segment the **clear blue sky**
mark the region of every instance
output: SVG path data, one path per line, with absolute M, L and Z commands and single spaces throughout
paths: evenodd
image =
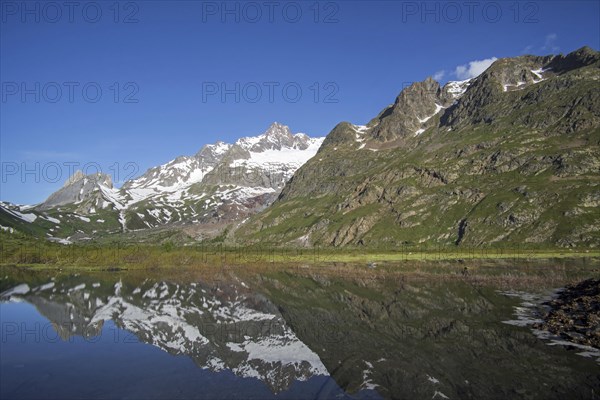
M 72 10 L 61 1 L 48 6 L 43 2 L 15 2 L 2 0 L 0 35 L 2 96 L 0 157 L 5 168 L 0 200 L 30 204 L 42 201 L 67 178 L 64 162 L 97 163 L 110 174 L 118 162 L 119 181 L 132 172 L 124 163 L 134 162 L 139 172 L 183 154 L 194 154 L 203 144 L 221 140 L 230 142 L 242 136 L 261 134 L 273 120 L 288 124 L 293 131 L 317 136 L 326 134 L 341 120 L 364 124 L 397 96 L 404 85 L 436 74 L 443 81 L 457 79 L 456 68 L 474 61 L 525 54 L 567 53 L 584 45 L 600 48 L 600 10 L 598 1 L 520 1 L 476 2 L 472 9 L 463 2 L 342 1 L 254 2 L 148 1 L 120 2 L 116 9 L 113 1 L 81 2 Z M 221 99 L 221 83 L 231 90 L 239 83 L 239 103 L 231 93 Z M 35 170 L 39 162 L 39 184 L 34 173 L 19 178 L 22 167 Z M 51 182 L 55 175 L 51 162 L 61 165 L 61 182 Z M 297 102 L 292 102 L 299 86 L 303 93 Z M 16 175 L 6 175 L 16 164 L 19 169 Z M 95 103 L 96 89 L 100 88 L 103 96 Z

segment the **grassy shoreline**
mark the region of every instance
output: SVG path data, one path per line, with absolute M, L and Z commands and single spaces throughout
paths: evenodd
M 121 280 L 126 283 L 132 280 L 154 279 L 178 283 L 203 281 L 217 283 L 238 282 L 242 281 L 251 285 L 261 285 L 263 280 L 269 281 L 275 277 L 294 280 L 298 279 L 317 282 L 336 280 L 351 282 L 359 286 L 375 284 L 393 287 L 400 287 L 409 282 L 463 282 L 478 287 L 492 287 L 498 290 L 521 290 L 529 292 L 543 290 L 551 290 L 591 278 L 600 279 L 600 258 L 589 259 L 579 258 L 563 258 L 559 259 L 540 259 L 520 260 L 517 264 L 505 259 L 471 260 L 451 260 L 386 262 L 378 263 L 374 269 L 363 263 L 346 263 L 332 262 L 316 264 L 306 263 L 290 263 L 213 264 L 174 266 L 157 266 L 125 265 L 119 268 L 96 265 L 74 265 L 38 264 L 0 265 L 0 292 L 20 283 L 19 276 L 39 277 L 44 275 L 47 279 L 60 276 L 94 276 L 96 280 L 107 281 Z
M 427 251 L 406 253 L 380 252 L 359 253 L 355 252 L 322 252 L 318 253 L 302 252 L 272 252 L 260 253 L 244 251 L 208 251 L 202 252 L 173 250 L 167 251 L 147 248 L 142 250 L 124 249 L 118 252 L 105 252 L 105 249 L 75 249 L 71 252 L 37 254 L 24 251 L 0 257 L 0 266 L 10 265 L 32 268 L 60 268 L 94 270 L 129 270 L 195 268 L 233 266 L 251 266 L 263 264 L 276 265 L 357 265 L 367 267 L 375 267 L 379 265 L 402 265 L 426 263 L 438 264 L 447 263 L 468 265 L 489 262 L 495 262 L 505 265 L 516 265 L 537 262 L 588 264 L 600 266 L 600 252 L 537 251 L 533 252 L 462 252 L 458 251 L 436 252 Z
M 518 245 L 473 248 L 453 247 L 403 246 L 391 248 L 337 248 L 325 247 L 303 248 L 281 247 L 274 244 L 264 244 L 248 246 L 233 246 L 215 245 L 177 246 L 170 244 L 130 244 L 117 242 L 100 244 L 94 243 L 64 245 L 12 235 L 0 235 L 0 265 L 19 265 L 33 267 L 65 267 L 80 266 L 86 269 L 140 269 L 267 264 L 302 264 L 315 265 L 336 263 L 366 265 L 384 263 L 425 262 L 447 261 L 456 262 L 504 261 L 517 264 L 531 260 L 589 260 L 594 263 L 600 263 L 600 249 L 530 248 Z

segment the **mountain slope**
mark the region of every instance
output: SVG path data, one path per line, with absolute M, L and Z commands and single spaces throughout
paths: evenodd
M 330 132 L 316 156 L 298 170 L 271 207 L 251 219 L 235 233 L 239 242 L 267 242 L 309 245 L 391 247 L 403 244 L 422 245 L 461 245 L 472 246 L 518 244 L 598 247 L 600 240 L 600 54 L 588 47 L 564 56 L 527 56 L 499 60 L 478 77 L 466 82 L 451 82 L 442 87 L 430 78 L 406 88 L 394 102 L 364 127 L 342 122 Z

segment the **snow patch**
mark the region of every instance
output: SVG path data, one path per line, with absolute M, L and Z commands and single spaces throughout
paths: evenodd
M 38 287 L 36 290 L 42 291 L 50 289 L 54 287 L 55 285 L 55 283 L 54 282 L 51 282 L 44 284 Z
M 27 214 L 20 213 L 20 212 L 15 210 L 5 209 L 5 210 L 23 220 L 30 223 L 34 222 L 36 220 L 38 216 L 36 215 L 31 213 Z
M 436 109 L 432 115 L 428 116 L 423 119 L 417 118 L 421 124 L 425 123 L 426 122 L 430 119 L 436 115 L 442 110 L 446 107 L 444 107 L 442 106 L 436 103 L 435 102 Z
M 83 289 L 87 286 L 86 285 L 85 283 L 78 285 L 69 290 L 69 292 L 74 291 L 78 291 Z
M 86 222 L 90 222 L 90 219 L 86 217 L 75 214 L 72 214 L 77 218 L 78 218 L 83 221 Z
M 0 225 L 0 229 L 4 231 L 6 231 L 12 234 L 14 231 L 15 230 L 11 227 L 7 227 Z
M 472 82 L 474 78 L 461 81 L 449 81 L 446 85 L 448 93 L 450 93 L 454 99 L 458 99 L 464 94 Z
M 536 75 L 537 79 L 534 79 L 533 82 L 535 84 L 543 81 L 547 79 L 545 78 L 543 78 L 543 73 L 550 70 L 550 68 L 545 69 L 541 68 L 533 70 L 530 71 L 535 75 Z
M 233 167 L 239 166 L 241 164 L 249 166 L 263 167 L 267 166 L 267 167 L 275 163 L 282 164 L 291 165 L 298 168 L 305 163 L 316 154 L 324 139 L 325 138 L 315 138 L 317 139 L 312 139 L 309 145 L 304 151 L 296 148 L 285 147 L 280 150 L 270 149 L 260 152 L 250 152 L 250 158 L 247 160 L 239 160 L 231 165 Z
M 48 216 L 43 216 L 41 217 L 47 220 L 56 224 L 60 224 L 61 222 L 61 221 L 55 218 Z
M 14 295 L 23 295 L 29 293 L 30 289 L 30 287 L 26 284 L 21 284 L 9 289 L 4 292 L 0 294 L 0 297 L 8 297 Z

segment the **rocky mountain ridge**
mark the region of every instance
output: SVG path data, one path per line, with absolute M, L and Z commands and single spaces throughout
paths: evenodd
M 298 170 L 271 207 L 250 219 L 237 233 L 238 241 L 300 245 L 395 247 L 401 245 L 444 245 L 493 246 L 516 243 L 535 246 L 600 247 L 600 149 L 600 54 L 586 47 L 564 56 L 526 56 L 498 60 L 479 76 L 467 82 L 448 83 L 443 87 L 430 78 L 405 88 L 395 101 L 364 127 L 342 122 L 329 133 L 316 156 Z

